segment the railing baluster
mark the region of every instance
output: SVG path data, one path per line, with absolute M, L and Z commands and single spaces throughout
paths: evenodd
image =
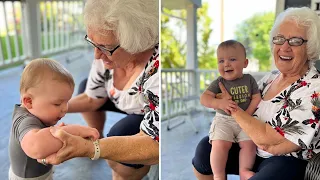
M 80 40 L 79 42 L 80 37 L 79 28 L 80 30 L 81 26 L 78 22 L 77 24 L 77 28 L 76 39 L 76 44 L 79 45 L 80 45 Z M 77 1 L 75 2 L 76 6 L 77 11 L 78 10 L 78 9 L 80 5 L 79 1 Z M 78 14 L 79 16 L 78 11 L 76 14 L 77 19 L 78 21 Z
M 53 8 L 54 6 L 55 18 L 55 37 L 54 35 L 55 39 L 55 51 L 58 51 L 59 49 L 59 31 L 58 22 L 59 24 L 58 19 L 59 19 L 58 16 L 59 12 L 58 11 L 58 2 L 56 1 L 54 1 L 54 5 Z
M 207 82 L 208 78 L 210 81 L 210 73 L 208 72 L 204 72 L 204 87 L 203 91 L 205 91 L 208 86 Z
M 183 96 L 181 92 L 182 82 L 182 78 L 181 73 L 183 72 L 179 71 L 177 72 L 178 76 L 179 84 L 176 85 L 178 85 L 177 90 L 179 93 L 179 98 L 183 98 Z M 182 103 L 183 102 L 179 101 L 179 108 L 178 108 L 180 111 L 183 107 L 182 108 Z
M 75 39 L 74 41 L 75 37 L 75 33 L 76 35 L 75 30 L 75 26 L 76 20 L 74 14 L 74 9 L 76 8 L 75 3 L 73 0 L 71 3 L 71 7 L 70 11 L 71 10 L 70 14 L 73 20 L 72 23 L 71 35 L 70 33 L 71 37 L 71 41 L 70 44 L 71 42 L 71 47 L 75 46 Z
M 171 72 L 171 80 L 170 84 L 171 82 L 172 96 L 172 111 L 174 114 L 176 110 L 175 107 L 176 103 L 175 102 L 176 94 L 174 90 L 175 86 L 174 82 L 175 80 L 174 79 L 175 77 L 174 72 Z
M 62 18 L 62 41 L 61 39 L 62 44 L 62 48 L 64 49 L 68 48 L 66 46 L 65 37 L 66 39 L 65 32 L 66 24 L 65 19 L 66 13 L 67 15 L 66 8 L 67 4 L 66 3 L 68 2 L 63 1 L 62 4 L 62 16 L 61 14 Z
M 174 101 L 173 101 L 175 94 L 174 95 L 173 84 L 173 72 L 170 72 L 170 80 L 171 94 L 171 101 L 170 101 L 172 105 L 171 107 L 173 108 L 170 108 L 171 110 L 170 114 L 174 113 Z
M 182 87 L 181 91 L 182 97 L 185 97 L 185 91 L 188 86 L 186 86 L 185 75 L 186 72 L 182 72 L 182 78 L 181 76 L 182 82 Z
M 190 77 L 192 74 L 192 72 L 188 72 L 188 84 L 189 82 L 190 84 L 189 80 L 192 78 Z M 188 96 L 192 95 L 191 94 L 192 88 L 188 88 Z
M 53 21 L 53 6 L 54 8 L 53 3 L 51 0 L 50 5 L 50 34 L 49 32 L 50 36 L 50 52 L 53 52 L 54 50 L 54 31 L 53 24 L 54 26 Z
M 47 16 L 47 1 L 42 2 L 44 3 L 43 18 L 43 35 L 42 37 L 44 41 L 44 52 L 47 52 L 48 50 L 48 36 L 49 36 L 48 32 L 48 28 L 47 25 L 48 27 Z
M 167 90 L 169 86 L 168 85 L 168 80 L 167 73 L 164 73 L 165 81 L 164 80 L 165 84 L 165 100 L 164 98 L 165 106 L 165 115 L 164 113 L 165 116 L 168 115 L 168 91 Z
M 66 28 L 67 32 L 66 31 L 67 35 L 66 33 L 66 38 L 67 44 L 66 42 L 67 48 L 70 48 L 70 38 L 71 28 L 71 24 L 68 23 L 67 26 L 67 30 Z M 65 3 L 67 3 L 67 9 L 68 19 L 69 19 L 71 11 L 70 8 L 71 10 L 71 3 L 70 1 Z
M 21 16 L 21 31 L 22 39 L 21 37 L 22 45 L 22 54 L 24 57 L 24 58 L 26 57 L 28 53 L 27 38 L 27 32 L 26 27 L 27 29 L 27 24 L 26 22 L 27 20 L 25 16 Z M 26 7 L 25 3 L 20 3 L 21 8 L 21 12 L 23 12 L 23 11 Z
M 7 15 L 6 4 L 4 4 L 8 2 L 6 2 L 1 5 L 3 5 L 4 13 L 4 23 L 5 21 L 4 25 L 6 34 L 5 40 L 6 42 L 6 46 L 8 58 L 7 61 L 8 59 L 7 63 L 6 60 L 4 61 L 6 65 L 7 64 L 12 62 L 12 57 L 11 46 L 9 34 L 8 27 Z
M 15 55 L 14 61 L 16 61 L 20 59 L 19 45 L 18 42 L 18 33 L 16 25 L 16 14 L 14 4 L 14 2 L 12 2 L 11 6 L 12 4 L 13 19 L 14 23 L 13 21 L 14 35 Z
M 63 49 L 63 45 L 62 40 L 63 36 L 62 32 L 63 28 L 63 6 L 62 1 L 58 1 L 57 4 L 58 2 L 58 13 L 57 15 L 58 21 L 59 37 L 58 35 L 59 43 L 59 50 L 62 50 Z
M 78 33 L 78 39 L 77 37 L 77 39 L 78 43 L 77 43 L 79 46 L 84 44 L 82 40 L 82 33 Z M 80 9 L 78 8 L 83 7 L 82 1 L 79 1 L 77 2 L 78 6 L 77 8 Z M 79 27 L 78 28 L 78 32 L 79 32 L 80 29 L 84 28 L 83 24 L 79 24 L 78 22 Z M 79 13 L 78 14 L 79 16 Z
M 2 39 L 0 34 L 0 67 L 3 63 L 4 65 L 4 58 L 2 48 Z M 0 9 L 2 9 L 3 5 L 4 2 L 0 2 Z M 0 18 L 2 16 L 3 17 L 1 13 L 0 16 L 1 14 Z M 3 22 L 3 21 L 1 18 L 0 20 Z M 0 27 L 0 32 L 1 30 L 1 25 Z

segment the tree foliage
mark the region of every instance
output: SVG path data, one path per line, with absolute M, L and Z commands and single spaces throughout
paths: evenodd
M 186 52 L 186 48 L 184 47 L 183 43 L 180 43 L 180 39 L 176 36 L 174 31 L 171 27 L 170 29 L 171 24 L 170 17 L 162 14 L 161 17 L 161 54 L 162 68 L 181 68 L 185 67 Z M 180 14 L 179 12 L 169 11 L 171 10 L 165 9 L 164 8 L 164 12 L 176 16 Z M 179 25 L 176 21 L 175 25 Z M 180 29 L 176 29 L 176 31 L 182 30 Z
M 173 20 L 173 17 L 167 16 L 170 15 L 186 19 L 186 10 L 169 10 L 164 7 L 161 17 L 161 59 L 163 68 L 186 68 L 186 56 L 187 52 L 186 41 L 186 21 L 180 20 Z M 201 69 L 211 69 L 217 67 L 217 62 L 215 56 L 215 52 L 214 47 L 209 45 L 209 41 L 212 31 L 211 27 L 212 19 L 207 15 L 208 11 L 208 3 L 204 3 L 201 8 L 197 9 L 198 35 L 198 67 Z
M 253 58 L 259 60 L 259 71 L 269 71 L 271 67 L 271 56 L 269 42 L 270 39 L 269 34 L 270 31 L 274 22 L 274 18 L 275 16 L 273 12 L 269 12 L 267 13 L 259 13 L 254 15 L 250 18 L 244 21 L 240 24 L 235 32 L 236 39 L 242 43 L 243 43 L 247 50 L 247 54 L 248 58 Z

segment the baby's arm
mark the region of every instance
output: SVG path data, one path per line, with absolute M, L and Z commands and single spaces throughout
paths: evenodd
M 257 107 L 261 100 L 261 94 L 259 93 L 252 95 L 252 98 L 250 103 L 247 109 L 245 110 L 248 114 L 253 115 L 253 114 L 256 110 Z
M 202 95 L 200 97 L 200 103 L 204 106 L 209 108 L 218 109 L 218 103 L 219 105 L 218 101 L 220 100 L 215 98 L 215 94 L 212 92 L 208 90 L 207 90 L 205 91 L 204 91 Z
M 50 132 L 50 128 L 44 128 L 42 129 L 34 129 L 25 134 L 25 135 L 21 141 L 21 146 L 24 152 L 30 157 L 34 159 L 41 159 L 46 157 L 52 154 L 57 152 L 62 146 L 63 145 L 61 141 L 53 137 Z M 83 137 L 91 137 L 95 139 L 99 138 L 99 134 L 97 130 L 93 128 L 83 126 L 75 125 L 70 125 L 61 127 L 62 128 L 66 131 L 71 134 L 76 135 Z

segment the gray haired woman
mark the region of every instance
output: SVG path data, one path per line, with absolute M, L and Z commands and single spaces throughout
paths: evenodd
M 97 129 L 102 134 L 106 117 L 104 111 L 113 111 L 127 114 L 124 118 L 118 121 L 110 130 L 107 137 L 93 143 L 91 141 L 73 136 L 57 128 L 52 128 L 52 134 L 61 140 L 65 144 L 58 153 L 45 158 L 46 163 L 57 164 L 74 157 L 89 157 L 94 160 L 100 158 L 106 159 L 113 171 L 113 179 L 140 179 L 148 173 L 150 165 L 159 163 L 159 113 L 158 109 L 159 101 L 159 55 L 158 51 L 159 33 L 159 13 L 158 0 L 132 0 L 128 1 L 118 0 L 88 0 L 85 5 L 84 12 L 84 20 L 87 30 L 85 40 L 95 48 L 94 55 L 95 56 L 88 79 L 82 82 L 79 89 L 80 93 L 69 101 L 69 112 L 81 112 L 88 125 Z
M 320 137 L 319 130 L 320 108 L 320 73 L 314 66 L 314 62 L 319 59 L 320 51 L 320 23 L 319 18 L 314 11 L 306 7 L 300 8 L 290 8 L 286 10 L 278 16 L 270 33 L 271 38 L 270 43 L 274 62 L 279 71 L 274 71 L 264 77 L 258 84 L 262 95 L 262 99 L 252 117 L 238 107 L 231 111 L 231 115 L 245 132 L 257 146 L 257 152 L 255 164 L 253 170 L 255 173 L 249 180 L 262 180 L 266 179 L 279 180 L 287 179 L 294 180 L 300 180 L 304 178 L 305 170 L 308 162 L 315 154 L 320 152 Z M 194 172 L 198 179 L 212 179 L 212 173 L 209 160 L 210 152 L 211 147 L 206 137 L 198 144 L 193 162 Z M 226 174 L 239 174 L 239 165 L 238 147 L 234 145 L 229 152 L 229 159 L 227 163 Z M 228 99 L 231 97 L 222 85 L 223 98 Z M 210 97 L 206 99 L 210 102 Z

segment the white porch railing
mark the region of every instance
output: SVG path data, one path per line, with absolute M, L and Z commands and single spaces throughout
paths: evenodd
M 41 16 L 42 22 L 41 20 L 42 44 L 42 55 L 46 55 L 57 52 L 80 46 L 85 44 L 84 37 L 85 32 L 84 27 L 82 20 L 82 11 L 84 5 L 82 1 L 41 1 L 40 4 Z
M 20 61 L 29 60 L 40 57 L 47 56 L 67 50 L 71 48 L 80 47 L 86 45 L 83 39 L 85 32 L 82 20 L 82 14 L 84 2 L 81 0 L 68 0 L 58 1 L 52 0 L 48 1 L 38 0 L 32 0 L 16 1 L 10 0 L 6 1 L 0 0 L 0 67 Z
M 186 114 L 186 111 L 190 111 L 190 109 L 207 110 L 199 103 L 199 99 L 202 92 L 208 87 L 211 82 L 219 76 L 218 70 L 197 70 L 175 69 L 162 69 L 161 76 L 161 109 L 161 119 L 164 120 L 183 114 Z M 257 81 L 261 79 L 266 73 L 264 72 L 254 72 L 250 73 Z M 194 82 L 199 82 L 199 84 L 192 84 L 193 80 L 196 76 L 200 80 Z
M 161 91 L 162 89 L 161 96 L 162 94 L 161 100 L 162 104 L 161 119 L 163 120 L 174 117 L 178 115 L 183 114 L 191 108 L 203 108 L 199 103 L 199 99 L 200 95 L 205 89 L 208 83 L 209 83 L 213 80 L 218 77 L 218 72 L 214 70 L 197 70 L 175 69 L 162 69 L 161 78 L 162 78 L 161 83 Z M 193 81 L 195 77 L 199 77 L 201 81 Z M 200 84 L 194 84 L 191 82 L 200 82 Z M 199 88 L 201 91 L 197 92 Z

